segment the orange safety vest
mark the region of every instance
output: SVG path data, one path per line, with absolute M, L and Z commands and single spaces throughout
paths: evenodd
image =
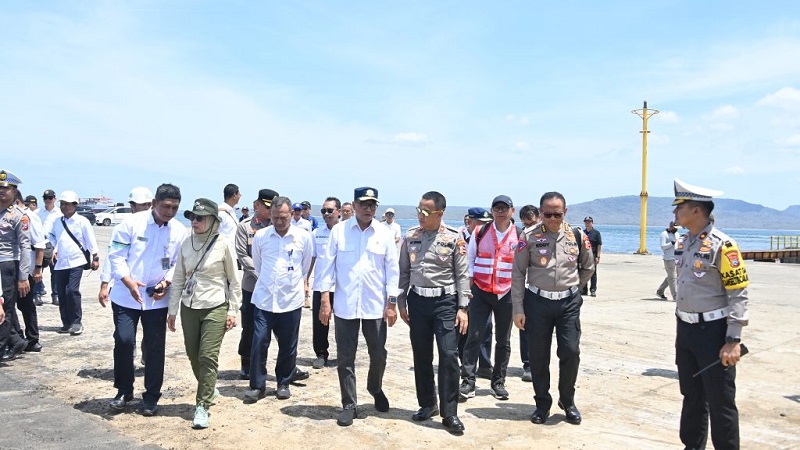
M 516 227 L 511 224 L 509 229 L 502 241 L 498 243 L 496 231 L 489 229 L 492 239 L 482 239 L 477 243 L 478 247 L 473 269 L 473 279 L 475 283 L 481 290 L 501 296 L 505 295 L 511 288 L 512 269 L 514 257 L 519 238 Z M 491 223 L 482 226 L 494 227 Z M 474 229 L 475 236 L 480 230 Z

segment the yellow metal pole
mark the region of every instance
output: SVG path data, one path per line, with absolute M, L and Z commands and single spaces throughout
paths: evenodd
M 654 109 L 648 109 L 647 104 L 644 100 L 642 109 L 633 110 L 632 112 L 640 116 L 643 120 L 642 137 L 642 188 L 640 194 L 641 203 L 640 214 L 640 238 L 639 249 L 634 253 L 645 255 L 649 254 L 646 248 L 647 207 L 647 201 L 648 197 L 647 188 L 647 136 L 649 133 L 647 125 L 649 117 L 660 112 Z

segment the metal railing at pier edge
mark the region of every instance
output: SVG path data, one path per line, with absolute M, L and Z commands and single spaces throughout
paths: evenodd
M 800 236 L 782 235 L 776 236 L 770 236 L 770 250 L 793 249 L 800 249 Z

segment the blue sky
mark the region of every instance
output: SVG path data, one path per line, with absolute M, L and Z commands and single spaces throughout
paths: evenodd
M 443 192 L 451 205 L 487 205 L 496 194 L 509 194 L 517 204 L 536 203 L 543 192 L 557 189 L 572 203 L 619 195 L 638 195 L 641 189 L 641 119 L 630 112 L 644 101 L 661 112 L 650 119 L 648 192 L 652 196 L 671 196 L 673 178 L 724 191 L 726 196 L 781 209 L 800 202 L 800 1 L 521 2 L 309 2 L 177 1 L 161 0 L 125 2 L 75 1 L 12 1 L 0 3 L 0 165 L 23 178 L 22 192 L 38 195 L 46 188 L 75 190 L 83 197 L 105 194 L 123 202 L 132 186 L 172 182 L 181 187 L 186 201 L 202 196 L 220 200 L 225 183 L 238 183 L 248 204 L 261 187 L 270 187 L 297 201 L 307 199 L 318 205 L 329 194 L 350 201 L 354 187 L 368 185 L 378 188 L 383 204 L 415 204 L 428 189 Z

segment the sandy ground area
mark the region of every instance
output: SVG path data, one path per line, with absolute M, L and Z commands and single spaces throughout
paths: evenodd
M 360 410 L 365 417 L 346 429 L 336 425 L 335 418 L 341 407 L 336 367 L 312 370 L 311 310 L 303 310 L 298 365 L 311 371 L 311 378 L 292 388 L 291 400 L 276 400 L 274 376 L 268 379 L 268 396 L 255 404 L 243 404 L 247 381 L 238 380 L 239 357 L 237 351 L 240 327 L 226 335 L 220 358 L 219 401 L 212 409 L 210 429 L 191 430 L 196 384 L 184 351 L 181 332 L 168 333 L 166 373 L 160 415 L 148 419 L 138 413 L 144 373 L 137 368 L 137 397 L 127 413 L 110 414 L 106 404 L 113 396 L 113 327 L 110 308 L 101 308 L 97 301 L 99 274 L 87 272 L 83 280 L 85 333 L 77 337 L 57 334 L 58 308 L 49 304 L 38 309 L 44 352 L 28 354 L 1 369 L 6 376 L 35 385 L 34 395 L 53 398 L 74 408 L 70 410 L 140 443 L 165 448 L 341 448 L 440 447 L 574 449 L 639 448 L 655 449 L 680 447 L 678 427 L 681 400 L 674 361 L 674 303 L 655 299 L 654 291 L 664 276 L 660 256 L 604 255 L 599 270 L 599 296 L 586 299 L 582 312 L 582 358 L 575 399 L 585 419 L 580 426 L 569 425 L 557 408 L 545 426 L 528 422 L 534 406 L 532 385 L 522 382 L 517 333 L 512 333 L 512 358 L 508 373 L 509 401 L 499 401 L 490 395 L 488 380 L 478 379 L 477 397 L 459 406 L 459 414 L 466 426 L 465 436 L 453 437 L 444 430 L 439 418 L 421 424 L 409 420 L 418 407 L 414 389 L 412 359 L 407 326 L 401 322 L 390 329 L 387 343 L 389 355 L 383 387 L 392 405 L 389 413 L 377 413 L 366 390 L 367 352 L 362 338 L 357 365 Z M 751 326 L 745 328 L 744 339 L 752 351 L 739 366 L 737 382 L 743 448 L 800 448 L 800 330 L 800 305 L 794 296 L 800 284 L 800 266 L 750 262 L 748 266 L 751 278 Z M 101 247 L 107 246 L 110 228 L 95 227 Z M 557 398 L 557 359 L 554 352 L 551 365 L 553 393 Z M 275 348 L 268 359 L 268 371 L 273 372 Z

